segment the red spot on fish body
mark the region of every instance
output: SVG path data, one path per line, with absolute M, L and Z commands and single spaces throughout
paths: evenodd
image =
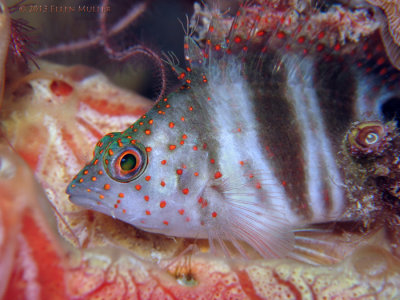
M 222 177 L 222 173 L 219 171 L 218 171 L 214 174 L 214 178 L 217 179 Z
M 320 52 L 324 50 L 325 46 L 322 44 L 318 44 L 316 48 L 317 51 Z
M 379 71 L 379 75 L 383 76 L 384 75 L 387 73 L 387 68 L 383 68 L 383 69 Z
M 281 31 L 276 34 L 276 35 L 278 39 L 282 39 L 285 38 L 286 34 L 283 32 Z

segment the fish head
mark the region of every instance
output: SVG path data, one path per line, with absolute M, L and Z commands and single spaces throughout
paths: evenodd
M 101 212 L 128 223 L 143 230 L 178 236 L 204 236 L 200 224 L 200 216 L 194 208 L 207 182 L 209 173 L 208 164 L 204 163 L 209 155 L 205 144 L 199 145 L 199 138 L 192 121 L 190 126 L 184 119 L 185 110 L 191 111 L 173 103 L 190 100 L 186 99 L 170 99 L 165 98 L 158 102 L 148 113 L 144 115 L 125 131 L 107 134 L 97 143 L 92 161 L 81 170 L 67 188 L 67 192 L 70 196 L 70 201 L 78 205 Z

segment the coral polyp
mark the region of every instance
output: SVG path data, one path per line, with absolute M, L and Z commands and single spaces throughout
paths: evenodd
M 349 131 L 347 135 L 347 139 L 348 149 L 351 155 L 357 157 L 365 156 L 380 155 L 388 147 L 390 142 L 392 138 L 394 126 L 392 123 L 384 124 L 379 121 L 366 121 L 364 122 L 356 122 Z

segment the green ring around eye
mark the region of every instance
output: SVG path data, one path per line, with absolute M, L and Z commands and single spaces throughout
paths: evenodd
M 124 148 L 110 156 L 107 157 L 109 161 L 108 163 L 104 163 L 104 166 L 108 175 L 113 179 L 120 182 L 128 182 L 133 180 L 139 177 L 143 172 L 147 165 L 148 159 L 146 151 L 141 147 L 133 146 L 129 146 Z

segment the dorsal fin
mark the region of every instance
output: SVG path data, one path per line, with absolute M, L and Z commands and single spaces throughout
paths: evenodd
M 184 48 L 185 54 L 185 59 L 188 67 L 192 69 L 198 67 L 203 66 L 206 60 L 204 56 L 203 50 L 201 49 L 197 43 L 190 35 L 186 35 L 185 38 Z
M 335 56 L 352 53 L 363 37 L 371 35 L 378 27 L 371 18 L 367 17 L 368 11 L 362 9 L 354 11 L 338 6 L 332 6 L 325 14 L 315 14 L 311 7 L 299 11 L 295 7 L 283 4 L 278 4 L 262 0 L 242 3 L 236 13 L 228 11 L 222 13 L 217 9 L 210 8 L 206 6 L 200 11 L 196 11 L 192 19 L 192 24 L 191 32 L 187 36 L 185 44 L 185 56 L 191 68 L 196 67 L 193 63 L 200 62 L 199 66 L 207 66 L 212 65 L 217 61 L 223 61 L 228 57 L 233 55 L 240 59 L 255 58 L 272 49 L 279 52 L 283 55 L 291 52 L 305 56 L 312 55 L 328 60 Z M 198 19 L 203 19 L 201 25 Z

